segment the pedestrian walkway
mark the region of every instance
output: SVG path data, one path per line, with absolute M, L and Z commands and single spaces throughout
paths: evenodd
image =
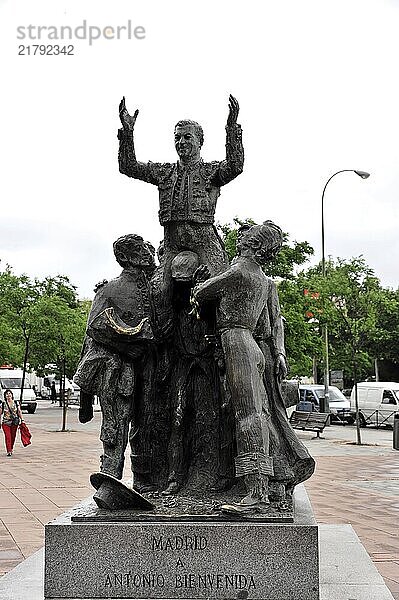
M 399 451 L 392 450 L 392 430 L 362 430 L 362 435 L 365 445 L 359 446 L 353 444 L 356 438 L 355 427 L 332 426 L 324 431 L 325 440 L 313 440 L 311 434 L 299 434 L 316 460 L 317 465 L 315 475 L 305 484 L 318 523 L 333 524 L 350 523 L 382 576 L 395 599 L 399 600 Z
M 98 436 L 100 414 L 95 414 L 96 428 L 91 425 L 86 430 L 77 422 L 77 409 L 72 407 L 69 411 L 70 431 L 63 432 L 59 431 L 62 421 L 62 410 L 54 404 L 51 410 L 50 427 L 41 415 L 40 408 L 35 415 L 25 415 L 32 434 L 32 445 L 24 449 L 17 438 L 13 457 L 7 457 L 4 450 L 3 433 L 0 431 L 0 576 L 9 571 L 44 544 L 44 524 L 92 493 L 87 474 L 97 471 L 101 446 Z
M 33 444 L 24 449 L 18 441 L 12 458 L 6 457 L 1 433 L 0 440 L 0 575 L 9 571 L 44 545 L 44 524 L 93 493 L 87 476 L 98 468 L 101 445 L 99 441 L 100 414 L 96 412 L 93 421 L 84 426 L 77 422 L 77 407 L 70 408 L 68 416 L 68 432 L 60 432 L 62 410 L 58 406 L 49 404 L 43 411 L 40 406 L 36 414 L 26 417 L 33 435 Z M 399 600 L 399 451 L 392 450 L 392 430 L 362 430 L 365 446 L 355 446 L 355 431 L 353 427 L 331 426 L 324 431 L 324 440 L 313 440 L 310 433 L 298 433 L 315 458 L 317 465 L 315 474 L 306 485 L 318 523 L 350 523 L 373 560 L 395 599 Z

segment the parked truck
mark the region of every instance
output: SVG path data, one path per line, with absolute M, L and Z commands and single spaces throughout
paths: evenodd
M 399 412 L 399 383 L 395 382 L 361 382 L 357 384 L 357 390 L 360 425 L 364 427 L 367 425 L 374 425 L 378 426 L 385 425 L 393 426 L 394 420 L 394 415 Z M 352 414 L 356 415 L 355 396 L 355 389 L 353 387 L 350 400 Z

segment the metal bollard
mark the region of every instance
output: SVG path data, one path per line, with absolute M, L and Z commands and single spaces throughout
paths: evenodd
M 399 450 L 399 412 L 394 414 L 393 433 L 393 449 Z

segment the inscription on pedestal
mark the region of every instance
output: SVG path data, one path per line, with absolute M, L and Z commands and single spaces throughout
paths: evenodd
M 155 588 L 161 589 L 165 588 L 179 590 L 206 590 L 211 593 L 215 590 L 252 590 L 256 588 L 255 580 L 253 574 L 235 573 L 223 573 L 218 571 L 208 572 L 204 571 L 198 572 L 188 572 L 192 558 L 185 555 L 185 551 L 199 552 L 206 551 L 208 547 L 208 540 L 204 535 L 183 536 L 177 535 L 172 537 L 158 536 L 152 536 L 151 543 L 151 551 L 163 553 L 171 552 L 172 556 L 176 553 L 181 552 L 172 559 L 169 572 L 165 573 L 149 572 L 135 572 L 131 570 L 127 572 L 105 573 L 105 588 L 131 589 L 149 591 Z
M 175 599 L 236 598 L 240 592 L 251 599 L 284 600 L 318 600 L 318 575 L 317 526 L 307 526 L 231 523 L 100 523 L 80 523 L 68 525 L 46 525 L 46 565 L 45 594 L 47 598 L 96 598 Z
M 165 551 L 170 550 L 174 551 L 183 550 L 204 550 L 207 548 L 208 542 L 204 536 L 196 536 L 198 535 L 191 536 L 187 535 L 183 536 L 174 536 L 173 538 L 165 537 L 162 535 L 158 537 L 152 537 L 151 548 L 154 551 Z
M 179 574 L 177 573 L 168 581 L 163 574 L 149 573 L 145 574 L 133 573 L 130 571 L 127 573 L 119 573 L 107 574 L 104 587 L 124 589 L 132 588 L 146 590 L 165 587 L 178 589 L 201 590 L 208 590 L 211 592 L 214 590 L 248 590 L 255 589 L 255 581 L 253 575 L 235 574 L 207 573 L 185 573 Z M 180 565 L 184 568 L 184 564 Z

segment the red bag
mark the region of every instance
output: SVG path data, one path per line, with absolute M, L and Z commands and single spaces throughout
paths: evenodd
M 31 437 L 32 437 L 28 427 L 25 422 L 21 422 L 19 426 L 21 441 L 24 447 L 28 446 L 31 442 Z

